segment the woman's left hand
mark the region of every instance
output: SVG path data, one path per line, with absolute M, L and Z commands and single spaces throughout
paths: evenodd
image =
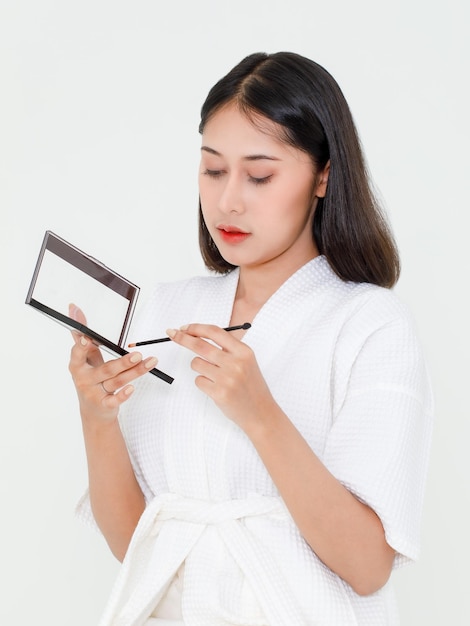
M 197 355 L 192 361 L 191 368 L 199 374 L 195 381 L 197 387 L 211 398 L 226 416 L 246 431 L 268 417 L 276 404 L 257 363 L 255 356 L 251 348 L 223 329 L 215 325 L 199 324 L 190 324 L 178 330 L 171 329 L 166 332 L 174 342 L 189 349 Z

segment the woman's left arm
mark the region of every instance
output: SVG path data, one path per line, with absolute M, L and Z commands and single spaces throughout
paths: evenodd
M 177 331 L 168 331 L 169 336 L 177 343 L 191 350 L 197 355 L 192 362 L 192 368 L 197 372 L 196 385 L 214 401 L 227 417 L 237 423 L 252 441 L 301 533 L 314 552 L 329 568 L 348 583 L 359 595 L 369 595 L 379 589 L 388 581 L 396 552 L 387 543 L 381 521 L 372 509 L 360 501 L 331 474 L 276 402 L 273 397 L 261 373 L 251 348 L 217 326 L 192 324 Z

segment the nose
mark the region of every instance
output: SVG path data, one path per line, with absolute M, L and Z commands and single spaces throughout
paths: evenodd
M 235 173 L 233 174 L 227 174 L 224 180 L 219 198 L 218 207 L 220 211 L 226 214 L 234 213 L 238 214 L 244 212 L 244 204 L 242 191 L 239 179 Z

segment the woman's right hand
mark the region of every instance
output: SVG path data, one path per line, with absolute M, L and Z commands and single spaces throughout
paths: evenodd
M 101 420 L 112 421 L 117 418 L 119 407 L 132 393 L 134 388 L 131 382 L 153 368 L 157 362 L 156 357 L 149 357 L 143 360 L 141 353 L 135 352 L 105 362 L 99 349 L 89 338 L 73 330 L 74 344 L 71 351 L 69 367 L 77 392 L 82 418 L 87 421 Z M 69 310 L 70 317 L 86 325 L 86 319 L 82 311 L 74 305 L 70 305 Z
M 145 506 L 145 499 L 135 476 L 126 445 L 117 418 L 120 405 L 131 395 L 134 389 L 131 382 L 155 366 L 156 360 L 153 356 L 143 360 L 141 354 L 136 352 L 105 362 L 99 349 L 88 337 L 73 331 L 74 344 L 72 348 L 69 368 L 78 394 L 88 466 L 90 501 L 94 517 L 114 554 L 119 560 L 123 559 L 136 526 Z M 85 316 L 77 306 L 71 304 L 68 315 L 86 326 Z

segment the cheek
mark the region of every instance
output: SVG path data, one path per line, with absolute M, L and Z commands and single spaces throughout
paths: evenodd
M 200 205 L 202 216 L 207 227 L 213 236 L 211 227 L 213 222 L 215 218 L 217 206 L 217 200 L 214 196 L 213 190 L 208 189 L 207 187 L 203 185 L 199 187 L 199 197 Z
M 216 200 L 214 186 L 207 184 L 207 180 L 202 176 L 199 182 L 199 195 L 201 203 L 203 210 L 209 209 L 213 205 Z
M 290 195 L 289 199 L 286 199 L 286 203 L 290 208 L 291 211 L 295 211 L 300 218 L 310 214 L 313 206 L 315 197 L 313 189 L 313 185 L 307 184 L 304 181 L 303 184 L 299 184 L 298 187 L 292 187 L 296 189 L 296 193 Z

